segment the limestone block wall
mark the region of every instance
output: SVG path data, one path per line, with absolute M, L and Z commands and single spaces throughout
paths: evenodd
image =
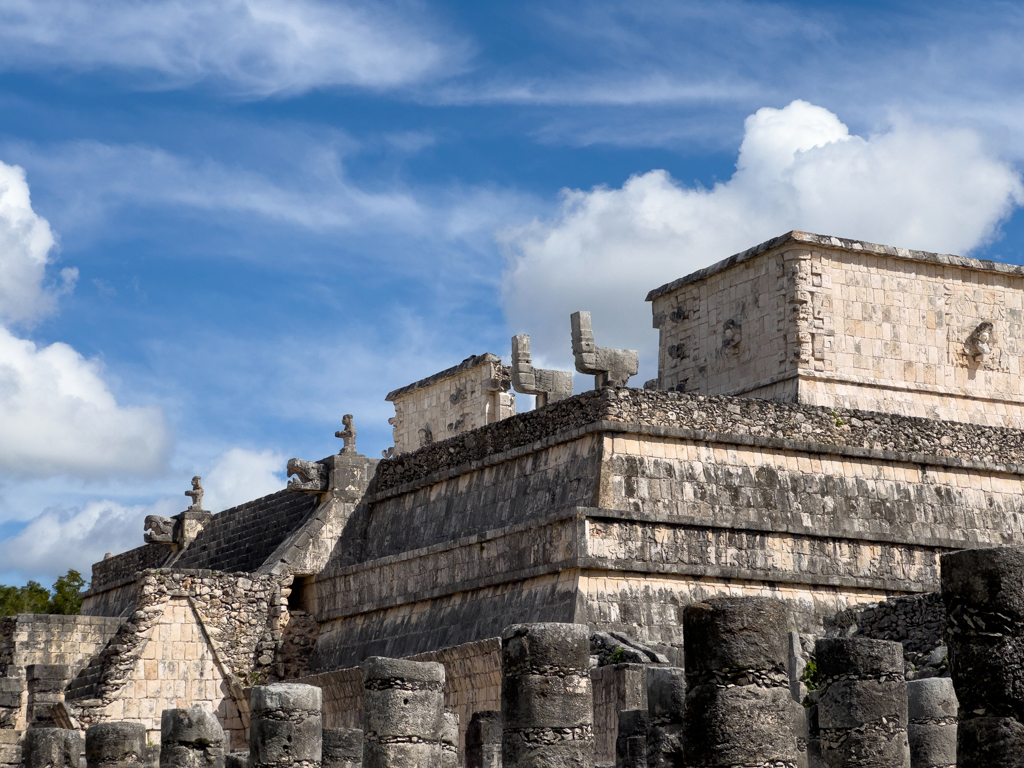
M 594 500 L 600 445 L 593 437 L 585 436 L 578 440 L 567 441 L 520 455 L 501 456 L 449 477 L 439 475 L 436 482 L 420 483 L 414 488 L 392 487 L 383 489 L 365 500 L 371 507 L 364 559 L 373 559 L 545 517 L 555 509 L 567 506 L 591 505 Z
M 401 454 L 502 419 L 515 414 L 515 396 L 511 390 L 511 368 L 502 365 L 499 357 L 488 353 L 468 358 L 460 364 L 427 378 L 391 392 L 385 398 L 395 406 L 395 415 L 391 420 L 395 444 L 393 453 Z
M 1020 377 L 1020 356 L 1024 348 L 1024 271 L 1019 267 L 793 232 L 650 292 L 649 298 L 661 336 L 659 351 L 659 385 L 665 389 L 774 398 L 830 407 L 843 407 L 1006 426 L 1024 426 L 1024 389 Z M 990 323 L 989 353 L 979 358 L 971 338 L 983 323 Z
M 198 702 L 216 713 L 235 748 L 244 746 L 248 715 L 242 685 L 265 681 L 275 670 L 276 654 L 288 616 L 286 588 L 281 577 L 199 571 L 145 570 L 137 584 L 136 610 L 102 651 L 70 683 L 67 694 L 68 705 L 84 727 L 109 720 L 125 720 L 144 723 L 152 741 L 158 744 L 162 709 L 187 708 Z
M 163 544 L 148 544 L 117 554 L 93 564 L 89 590 L 85 593 L 81 611 L 82 615 L 105 616 L 119 616 L 125 609 L 130 608 L 135 592 L 135 575 L 142 570 L 162 567 L 174 554 L 172 545 Z
M 25 695 L 27 688 L 25 673 L 26 667 L 33 664 L 67 664 L 73 674 L 77 674 L 116 634 L 123 621 L 117 618 L 36 614 L 21 614 L 13 617 L 0 618 L 0 700 L 0 728 L 22 730 L 26 727 Z

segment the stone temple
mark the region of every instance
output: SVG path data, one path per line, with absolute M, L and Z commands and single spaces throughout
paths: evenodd
M 519 646 L 543 657 L 549 639 L 537 626 L 558 626 L 564 667 L 588 679 L 594 759 L 534 765 L 629 765 L 630 739 L 651 743 L 660 712 L 671 721 L 672 669 L 699 688 L 700 638 L 721 632 L 715 598 L 765 598 L 757 615 L 784 638 L 782 680 L 766 671 L 753 686 L 783 686 L 787 702 L 808 701 L 804 661 L 815 654 L 821 671 L 869 668 L 878 680 L 948 679 L 946 577 L 939 560 L 955 551 L 1024 546 L 1024 268 L 793 231 L 649 292 L 654 327 L 660 331 L 657 378 L 636 387 L 637 352 L 597 346 L 586 310 L 566 319 L 577 371 L 594 377 L 594 388 L 573 396 L 571 372 L 533 368 L 527 331 L 513 338 L 510 366 L 489 352 L 391 392 L 395 445 L 379 460 L 358 453 L 354 419 L 345 416 L 342 452 L 318 461 L 292 459 L 287 488 L 228 510 L 206 511 L 197 476 L 188 508 L 174 518 L 147 518 L 144 545 L 96 562 L 80 616 L 23 615 L 0 620 L 0 766 L 20 764 L 33 729 L 82 731 L 107 723 L 136 723 L 154 745 L 175 728 L 164 711 L 200 707 L 216 716 L 227 751 L 248 749 L 268 707 L 302 707 L 267 684 L 286 682 L 318 688 L 326 764 L 329 735 L 378 723 L 381 694 L 398 678 L 408 690 L 436 693 L 450 717 L 449 752 L 473 766 L 489 742 L 489 719 L 518 710 L 510 698 L 523 684 L 511 657 Z M 901 642 L 903 659 L 866 661 L 842 643 Z M 365 764 L 421 765 L 412 758 L 381 759 L 388 740 L 366 741 Z M 813 765 L 813 726 L 801 757 L 763 765 Z M 537 396 L 537 408 L 517 415 L 515 392 Z M 752 765 L 692 756 L 686 765 Z M 939 728 L 957 713 L 952 713 L 917 718 Z M 583 634 L 583 662 L 567 651 Z M 904 765 L 890 760 L 828 765 Z M 830 716 L 822 687 L 820 718 Z

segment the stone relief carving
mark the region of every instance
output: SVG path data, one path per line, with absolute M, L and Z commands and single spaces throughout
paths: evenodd
M 993 351 L 993 337 L 994 327 L 993 323 L 985 321 L 979 324 L 970 335 L 965 343 L 965 349 L 967 354 L 977 363 L 982 363 L 992 355 Z
M 434 441 L 432 430 L 429 425 L 425 425 L 424 427 L 419 429 L 418 432 L 421 447 L 432 444 Z
M 738 352 L 741 340 L 741 325 L 732 319 L 727 319 L 723 326 L 722 337 L 722 349 L 725 351 Z
M 149 515 L 145 518 L 144 525 L 144 539 L 146 543 L 174 543 L 174 532 L 176 521 L 174 518 L 169 518 L 156 515 Z
M 344 414 L 342 420 L 344 429 L 335 432 L 335 437 L 343 440 L 343 447 L 338 454 L 354 454 L 357 452 L 356 447 L 356 441 L 357 433 L 354 427 L 352 414 Z
M 201 476 L 194 476 L 191 481 L 192 489 L 183 493 L 192 499 L 192 503 L 188 508 L 192 511 L 204 511 L 202 504 L 204 493 L 201 483 Z
M 592 330 L 590 311 L 581 311 L 571 314 L 572 346 L 577 371 L 595 376 L 595 389 L 610 386 L 627 386 L 629 378 L 638 372 L 638 352 L 634 350 L 626 350 L 598 347 L 595 342 Z
M 318 493 L 325 492 L 328 488 L 328 468 L 320 463 L 307 461 L 293 457 L 287 464 L 287 474 L 297 476 L 288 481 L 287 489 L 295 492 Z
M 548 404 L 569 398 L 573 392 L 572 372 L 549 369 L 539 369 L 533 367 L 530 349 L 530 337 L 526 334 L 512 336 L 512 355 L 511 378 L 512 387 L 519 393 L 536 395 L 536 408 L 541 408 Z

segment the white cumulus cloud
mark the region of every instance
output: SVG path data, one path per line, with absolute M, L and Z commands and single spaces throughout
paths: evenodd
M 17 573 L 23 580 L 35 579 L 47 585 L 70 568 L 77 569 L 88 581 L 91 571 L 91 564 L 102 559 L 106 552 L 119 553 L 142 545 L 144 520 L 147 515 L 171 516 L 181 511 L 182 505 L 174 500 L 165 499 L 150 505 L 127 505 L 109 500 L 93 500 L 80 507 L 47 509 L 32 520 L 16 534 L 0 541 L 0 562 L 5 572 Z
M 597 344 L 641 349 L 642 374 L 654 375 L 656 339 L 645 294 L 651 289 L 793 228 L 917 249 L 966 254 L 993 238 L 1001 221 L 1024 199 L 1020 175 L 1007 163 L 992 155 L 973 131 L 932 128 L 900 121 L 884 132 L 864 137 L 853 135 L 834 113 L 800 100 L 782 109 L 762 108 L 748 118 L 733 177 L 710 188 L 684 186 L 661 169 L 633 176 L 621 187 L 563 191 L 560 207 L 552 218 L 503 232 L 508 261 L 502 301 L 513 333 L 531 333 L 536 354 L 571 368 L 569 313 L 581 309 L 592 310 Z
M 161 411 L 156 407 L 120 406 L 103 377 L 103 368 L 99 361 L 84 358 L 69 345 L 57 342 L 44 347 L 16 336 L 0 327 L 0 473 L 35 477 L 62 474 L 93 478 L 121 473 L 151 473 L 163 466 L 170 446 L 170 436 Z
M 0 66 L 7 68 L 59 67 L 80 70 L 119 68 L 151 75 L 153 86 L 180 87 L 208 78 L 243 96 L 299 93 L 317 87 L 341 85 L 381 89 L 405 85 L 451 70 L 465 58 L 466 46 L 428 20 L 418 5 L 314 0 L 154 0 L 147 2 L 117 2 L 110 0 L 8 0 L 0 5 Z
M 56 295 L 73 287 L 78 271 L 69 267 L 62 271 L 59 286 L 46 286 L 46 271 L 56 243 L 48 222 L 33 211 L 24 169 L 0 162 L 0 322 L 31 321 L 47 314 L 55 308 Z
M 203 475 L 204 507 L 215 513 L 239 504 L 283 489 L 286 483 L 285 470 L 287 459 L 280 454 L 270 450 L 256 451 L 236 447 L 228 450 L 219 457 L 207 474 Z
M 119 405 L 104 378 L 100 362 L 86 359 L 63 342 L 40 346 L 0 325 L 0 475 L 40 477 L 64 474 L 93 479 L 118 473 L 151 473 L 164 464 L 171 440 L 162 413 L 156 408 Z M 69 289 L 78 273 L 65 268 L 60 288 L 47 287 L 47 266 L 51 264 L 55 240 L 46 220 L 33 211 L 23 169 L 0 163 L 0 322 L 29 321 L 55 310 L 56 295 Z

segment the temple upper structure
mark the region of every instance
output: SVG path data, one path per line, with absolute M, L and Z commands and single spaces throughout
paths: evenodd
M 660 332 L 658 389 L 714 395 L 733 395 L 829 407 L 851 408 L 998 426 L 1024 427 L 1024 381 L 1021 377 L 1020 355 L 1024 348 L 1024 268 L 957 256 L 936 254 L 794 231 L 650 291 L 655 326 Z

